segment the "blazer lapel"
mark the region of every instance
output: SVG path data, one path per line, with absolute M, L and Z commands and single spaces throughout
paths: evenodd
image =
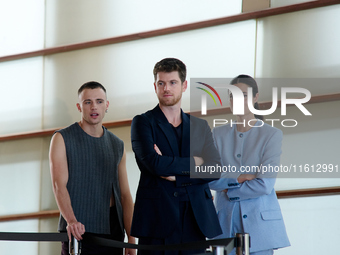
M 163 112 L 161 110 L 158 105 L 154 108 L 154 115 L 158 123 L 158 125 L 164 134 L 168 141 L 168 143 L 169 143 L 173 153 L 173 155 L 178 156 L 179 156 L 179 152 L 178 148 L 177 139 L 172 126 L 168 121 L 165 116 Z
M 182 142 L 181 149 L 183 158 L 184 157 L 189 157 L 190 155 L 190 145 L 191 147 L 190 140 L 190 117 L 181 110 L 182 118 L 183 131 L 182 136 Z

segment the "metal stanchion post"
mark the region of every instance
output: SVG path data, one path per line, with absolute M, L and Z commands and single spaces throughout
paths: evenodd
M 236 255 L 248 255 L 250 254 L 249 250 L 250 244 L 250 238 L 248 233 L 237 233 L 236 236 Z
M 71 241 L 69 241 L 69 254 L 72 255 L 80 255 L 81 253 L 81 242 L 76 239 L 76 238 L 72 236 Z
M 216 255 L 225 255 L 225 251 L 224 246 L 216 246 L 214 247 L 213 248 L 213 254 Z

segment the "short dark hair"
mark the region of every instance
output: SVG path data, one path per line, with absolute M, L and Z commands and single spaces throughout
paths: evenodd
M 186 80 L 186 67 L 184 63 L 178 59 L 174 58 L 165 58 L 155 64 L 153 71 L 155 81 L 156 81 L 158 72 L 169 72 L 178 71 L 179 77 L 182 83 Z
M 94 89 L 98 88 L 102 89 L 105 93 L 106 95 L 106 90 L 104 86 L 98 82 L 92 81 L 84 83 L 79 89 L 78 92 L 78 96 L 80 95 L 83 90 L 88 89 Z
M 238 84 L 239 83 L 243 83 L 247 85 L 252 88 L 253 93 L 253 97 L 255 97 L 258 92 L 258 86 L 256 81 L 255 80 L 255 79 L 248 75 L 242 74 L 240 75 L 239 75 L 233 79 L 232 80 L 230 83 L 232 85 Z
M 232 85 L 234 85 L 240 83 L 246 84 L 248 86 L 252 88 L 253 96 L 254 98 L 258 92 L 259 92 L 257 83 L 254 78 L 248 75 L 242 74 L 234 78 L 230 83 Z M 258 110 L 259 110 L 259 106 L 257 102 L 254 104 L 254 108 Z M 263 116 L 259 115 L 255 115 L 256 118 L 259 119 L 263 120 Z

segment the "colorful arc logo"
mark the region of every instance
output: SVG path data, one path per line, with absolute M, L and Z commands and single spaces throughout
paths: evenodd
M 211 86 L 207 84 L 200 82 L 196 82 L 199 84 L 203 85 L 207 87 L 212 91 L 213 91 L 219 100 L 219 101 L 222 107 L 222 102 L 220 97 L 216 90 Z M 210 96 L 213 100 L 215 104 L 216 105 L 217 105 L 216 101 L 212 93 L 210 92 L 206 89 L 199 87 L 195 87 L 204 91 L 208 94 L 210 95 Z

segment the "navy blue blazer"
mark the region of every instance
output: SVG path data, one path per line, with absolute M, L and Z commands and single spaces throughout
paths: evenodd
M 212 197 L 208 183 L 213 180 L 218 179 L 198 178 L 190 178 L 190 169 L 194 171 L 195 164 L 193 156 L 203 157 L 205 165 L 213 165 L 220 164 L 220 157 L 213 140 L 210 128 L 206 121 L 191 116 L 182 112 L 182 121 L 183 127 L 181 151 L 183 155 L 180 157 L 176 136 L 171 125 L 166 118 L 158 105 L 155 108 L 141 115 L 135 116 L 132 122 L 131 129 L 131 136 L 132 146 L 141 174 L 138 189 L 136 195 L 135 205 L 131 231 L 131 235 L 138 237 L 142 237 L 165 238 L 171 235 L 177 223 L 179 225 L 179 208 L 178 187 L 184 187 L 187 191 L 194 215 L 200 229 L 205 236 L 211 238 L 222 233 L 213 203 Z M 176 181 L 172 182 L 161 178 L 161 176 L 176 176 Z M 162 153 L 162 156 L 158 155 L 154 149 L 154 144 L 156 144 Z M 190 147 L 190 138 L 192 143 Z

